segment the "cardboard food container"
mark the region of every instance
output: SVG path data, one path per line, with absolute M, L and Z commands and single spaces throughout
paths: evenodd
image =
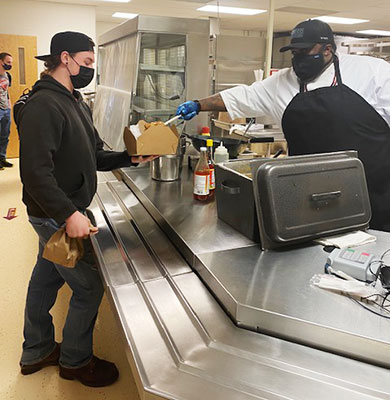
M 165 155 L 176 154 L 179 139 L 179 135 L 175 126 L 157 125 L 151 125 L 147 127 L 149 124 L 142 120 L 140 120 L 137 125 L 133 125 L 129 128 L 125 126 L 124 133 L 124 140 L 128 154 L 131 155 Z

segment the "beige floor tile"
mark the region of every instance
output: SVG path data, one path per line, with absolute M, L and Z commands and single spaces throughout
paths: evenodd
M 96 325 L 94 341 L 95 353 L 99 356 L 115 362 L 121 372 L 120 380 L 112 386 L 105 388 L 88 388 L 75 381 L 67 381 L 58 377 L 57 367 L 50 367 L 29 376 L 21 376 L 18 364 L 21 352 L 24 305 L 27 287 L 36 256 L 37 250 L 37 237 L 27 220 L 25 208 L 21 200 L 21 185 L 19 175 L 18 160 L 12 160 L 16 163 L 13 168 L 0 171 L 0 318 L 0 400 L 54 400 L 58 399 L 85 400 L 101 400 L 105 399 L 116 400 L 139 400 L 133 376 L 124 353 L 124 346 L 115 320 L 106 297 L 103 300 Z M 52 311 L 56 332 L 57 340 L 61 341 L 61 332 L 70 296 L 70 290 L 65 287 L 60 290 L 56 304 Z M 9 221 L 3 218 L 7 213 L 8 208 L 16 207 L 17 217 Z

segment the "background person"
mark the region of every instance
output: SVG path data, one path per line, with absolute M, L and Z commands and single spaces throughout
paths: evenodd
M 289 155 L 296 155 L 347 150 L 356 150 L 365 167 L 372 212 L 370 228 L 386 231 L 390 231 L 390 102 L 390 64 L 378 58 L 337 54 L 333 33 L 328 24 L 318 20 L 307 20 L 297 25 L 291 33 L 291 44 L 281 49 L 281 53 L 290 49 L 292 53 L 292 67 L 284 69 L 264 80 L 248 86 L 238 86 L 221 92 L 208 98 L 197 101 L 189 101 L 179 106 L 176 112 L 186 119 L 191 119 L 201 111 L 228 111 L 231 118 L 271 116 L 282 128 L 288 144 Z
M 52 37 L 49 55 L 36 57 L 45 61 L 46 73 L 35 84 L 26 103 L 14 114 L 20 136 L 20 169 L 23 186 L 23 201 L 26 205 L 29 220 L 39 237 L 39 253 L 29 284 L 26 302 L 23 351 L 20 364 L 22 374 L 31 374 L 49 365 L 59 365 L 60 377 L 71 380 L 76 379 L 88 386 L 106 386 L 113 383 L 118 377 L 118 370 L 113 363 L 100 359 L 92 354 L 93 332 L 98 310 L 103 294 L 103 287 L 95 261 L 90 239 L 84 241 L 84 256 L 73 269 L 57 265 L 42 258 L 42 251 L 49 238 L 64 224 L 69 238 L 84 238 L 97 232 L 97 228 L 90 229 L 89 220 L 84 213 L 95 194 L 97 186 L 96 170 L 106 171 L 148 161 L 155 157 L 129 157 L 126 151 L 122 152 L 103 151 L 103 143 L 93 125 L 91 112 L 76 89 L 87 86 L 94 77 L 94 43 L 88 36 L 77 32 L 61 32 Z M 73 292 L 63 332 L 63 340 L 61 345 L 54 341 L 54 328 L 49 310 L 54 306 L 58 291 L 66 281 Z
M 9 72 L 11 70 L 13 61 L 11 54 L 4 52 L 0 54 L 0 169 L 4 169 L 4 167 L 11 167 L 14 165 L 6 160 L 6 155 L 10 132 L 11 120 L 11 103 L 9 93 L 9 88 L 12 82 L 12 78 Z

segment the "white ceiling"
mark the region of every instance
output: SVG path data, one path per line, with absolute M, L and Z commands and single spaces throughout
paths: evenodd
M 275 0 L 275 32 L 290 31 L 299 21 L 318 15 L 331 14 L 335 16 L 368 19 L 371 22 L 352 25 L 330 24 L 335 32 L 354 32 L 358 30 L 373 29 L 389 30 L 390 0 Z M 211 16 L 217 17 L 216 13 L 205 13 L 196 10 L 203 4 L 217 4 L 217 1 L 197 0 L 133 0 L 129 3 L 113 3 L 95 0 L 44 0 L 50 2 L 96 6 L 97 21 L 103 22 L 119 23 L 125 21 L 111 16 L 116 11 L 150 15 L 183 17 L 188 18 L 207 18 Z M 220 14 L 220 29 L 265 31 L 267 27 L 268 12 L 254 16 L 241 16 L 224 14 Z M 268 8 L 269 0 L 220 0 L 218 5 L 264 9 Z M 289 12 L 278 10 L 286 7 L 291 7 Z M 33 1 L 43 1 L 41 0 L 29 0 Z

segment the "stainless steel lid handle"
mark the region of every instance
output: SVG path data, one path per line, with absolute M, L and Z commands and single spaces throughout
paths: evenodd
M 334 191 L 332 192 L 328 192 L 316 194 L 312 194 L 311 197 L 312 200 L 318 202 L 318 201 L 322 201 L 333 200 L 340 197 L 341 195 L 341 191 Z

